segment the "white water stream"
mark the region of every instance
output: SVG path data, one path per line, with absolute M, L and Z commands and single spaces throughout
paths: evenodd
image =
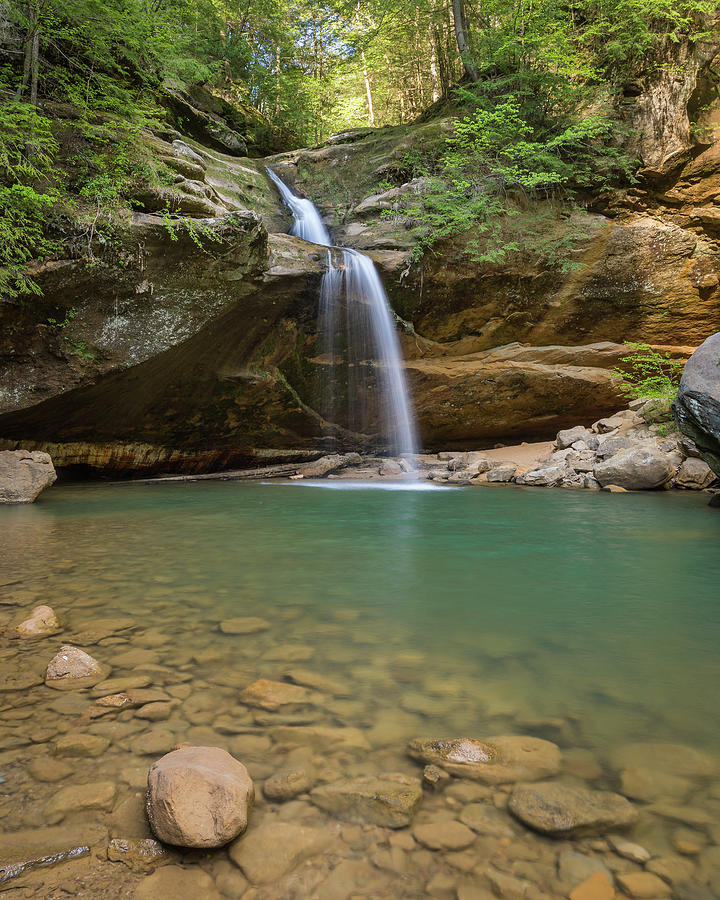
M 402 362 L 402 354 L 387 296 L 372 259 L 352 249 L 333 247 L 329 234 L 312 202 L 296 196 L 275 173 L 267 169 L 268 175 L 277 186 L 283 200 L 292 213 L 294 221 L 292 233 L 305 240 L 328 247 L 328 268 L 321 285 L 318 319 L 318 331 L 323 341 L 326 355 L 334 369 L 340 337 L 344 340 L 348 390 L 347 402 L 350 427 L 356 431 L 366 432 L 371 385 L 368 375 L 370 368 L 376 377 L 379 394 L 376 405 L 382 426 L 381 436 L 394 456 L 406 456 L 413 467 L 413 456 L 418 450 L 416 422 Z M 326 418 L 334 422 L 335 398 L 330 390 L 327 402 Z M 328 381 L 332 386 L 336 381 L 334 371 Z

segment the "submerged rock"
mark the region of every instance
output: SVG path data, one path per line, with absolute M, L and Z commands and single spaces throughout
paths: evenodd
M 167 865 L 161 867 L 141 880 L 136 886 L 133 896 L 134 900 L 164 900 L 168 898 L 202 898 L 202 900 L 221 900 L 221 895 L 215 888 L 212 877 L 200 868 L 180 865 Z
M 148 773 L 146 808 L 152 831 L 162 842 L 184 847 L 221 847 L 245 831 L 254 801 L 254 786 L 245 766 L 220 747 L 183 747 L 167 754 L 153 764 Z
M 243 690 L 239 696 L 240 702 L 248 706 L 261 708 L 272 712 L 283 706 L 295 704 L 302 704 L 310 702 L 311 696 L 310 692 L 302 686 L 265 679 L 259 679 Z
M 157 841 L 151 838 L 132 838 L 128 839 L 114 838 L 109 842 L 107 850 L 107 857 L 110 861 L 123 863 L 133 870 L 143 870 L 158 863 L 169 856 L 167 849 Z
M 501 736 L 489 738 L 485 741 L 466 738 L 443 740 L 415 739 L 408 744 L 408 752 L 411 757 L 424 763 L 438 766 L 451 774 L 467 777 L 489 784 L 498 784 L 519 781 L 534 781 L 553 776 L 559 772 L 561 759 L 559 748 L 554 743 L 538 738 L 526 736 Z
M 401 774 L 392 773 L 375 776 L 366 776 L 338 781 L 315 788 L 311 793 L 311 799 L 319 807 L 343 819 L 364 824 L 369 823 L 385 827 L 400 828 L 410 824 L 422 801 L 422 790 L 420 781 Z
M 45 806 L 45 818 L 51 825 L 62 821 L 66 814 L 86 810 L 111 810 L 117 795 L 117 787 L 111 782 L 94 782 L 84 784 L 68 786 L 57 791 Z
M 228 851 L 231 859 L 243 872 L 252 884 L 263 884 L 276 881 L 288 871 L 306 859 L 327 849 L 332 842 L 332 837 L 327 830 L 280 822 L 271 822 L 260 826 L 241 838 L 233 842 Z
M 308 792 L 313 786 L 315 779 L 307 770 L 299 768 L 290 768 L 279 771 L 266 780 L 263 786 L 263 793 L 269 800 L 280 801 L 288 800 L 300 794 Z
M 110 667 L 99 662 L 84 651 L 71 645 L 63 645 L 55 657 L 51 660 L 46 669 L 45 682 L 48 686 L 61 690 L 74 690 L 92 686 L 107 678 L 110 671 Z
M 53 484 L 57 477 L 51 458 L 46 452 L 20 450 L 0 450 L 0 503 L 32 503 L 42 491 Z
M 60 625 L 56 615 L 53 609 L 46 605 L 41 605 L 34 608 L 30 616 L 17 625 L 16 630 L 21 637 L 29 638 L 43 636 L 55 633 L 60 629 Z
M 241 635 L 252 634 L 267 630 L 271 627 L 267 620 L 257 617 L 240 617 L 226 620 L 220 622 L 220 629 L 223 633 L 233 635 Z
M 599 833 L 629 826 L 634 823 L 638 815 L 637 811 L 626 798 L 611 792 L 589 790 L 558 783 L 547 783 L 535 785 L 519 785 L 512 792 L 508 806 L 509 810 L 519 821 L 538 832 L 555 837 L 569 837 L 582 834 Z

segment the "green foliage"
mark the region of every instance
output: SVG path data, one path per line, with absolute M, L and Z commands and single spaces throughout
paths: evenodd
M 661 423 L 670 419 L 670 406 L 677 394 L 684 363 L 681 359 L 673 359 L 669 352 L 658 351 L 646 343 L 628 343 L 631 353 L 620 359 L 628 368 L 614 370 L 623 379 L 622 390 L 629 399 L 646 399 L 652 402 L 644 413 L 646 420 Z
M 39 294 L 40 290 L 29 274 L 27 264 L 33 259 L 45 256 L 53 250 L 53 244 L 45 237 L 44 222 L 57 200 L 57 192 L 52 181 L 58 174 L 53 165 L 57 145 L 52 133 L 49 120 L 38 113 L 35 108 L 25 104 L 14 102 L 0 106 L 0 300 L 31 294 Z
M 519 241 L 502 241 L 504 219 L 517 213 L 517 201 L 561 199 L 568 207 L 580 191 L 608 189 L 613 180 L 631 179 L 632 162 L 608 141 L 616 131 L 616 123 L 598 113 L 574 120 L 537 115 L 534 123 L 523 113 L 521 100 L 513 95 L 495 102 L 473 96 L 478 103 L 472 114 L 456 121 L 453 136 L 446 140 L 444 149 L 435 160 L 411 158 L 407 160 L 414 177 L 426 178 L 426 183 L 405 210 L 407 217 L 419 231 L 414 257 L 419 257 L 432 244 L 450 235 L 474 229 L 485 237 L 483 250 L 476 239 L 468 245 L 475 261 L 502 262 L 508 253 L 522 249 Z M 535 247 L 551 264 L 565 271 L 571 264 L 560 251 L 572 249 L 572 241 L 567 234 L 543 248 L 536 239 Z
M 186 235 L 200 250 L 205 250 L 204 240 L 214 243 L 222 242 L 222 237 L 212 228 L 202 221 L 173 214 L 167 206 L 161 213 L 161 221 L 172 241 L 178 241 L 181 236 Z

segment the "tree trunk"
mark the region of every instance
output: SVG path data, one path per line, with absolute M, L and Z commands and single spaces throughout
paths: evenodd
M 478 73 L 470 58 L 470 50 L 467 38 L 467 23 L 464 0 L 453 0 L 452 4 L 454 27 L 458 49 L 462 60 L 464 69 L 469 78 L 474 82 L 478 80 Z
M 371 127 L 375 127 L 375 119 L 373 103 L 370 83 L 366 64 L 366 60 L 364 50 L 361 52 L 362 68 L 365 88 L 368 112 L 368 119 Z
M 16 99 L 21 101 L 29 85 L 30 89 L 30 101 L 33 105 L 37 105 L 37 91 L 39 60 L 39 41 L 40 37 L 39 28 L 39 12 L 37 0 L 33 0 L 28 5 L 28 28 L 25 40 L 23 73 L 21 82 L 16 92 Z

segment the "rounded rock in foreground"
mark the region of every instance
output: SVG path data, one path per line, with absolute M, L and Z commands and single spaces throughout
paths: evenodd
M 61 690 L 73 690 L 92 686 L 105 679 L 110 671 L 110 667 L 99 662 L 83 650 L 70 645 L 64 645 L 47 666 L 45 678 L 46 685 Z
M 254 803 L 254 786 L 245 766 L 221 748 L 197 746 L 184 748 L 170 752 L 154 763 L 148 773 L 146 808 L 151 828 L 158 839 L 172 845 L 197 848 L 221 847 L 246 830 L 250 811 Z
M 637 810 L 626 798 L 611 792 L 597 791 L 556 783 L 545 783 L 534 785 L 519 785 L 512 792 L 508 806 L 509 811 L 521 822 L 536 831 L 555 837 L 568 837 L 583 834 L 594 834 L 626 827 L 634 823 L 638 816 Z

